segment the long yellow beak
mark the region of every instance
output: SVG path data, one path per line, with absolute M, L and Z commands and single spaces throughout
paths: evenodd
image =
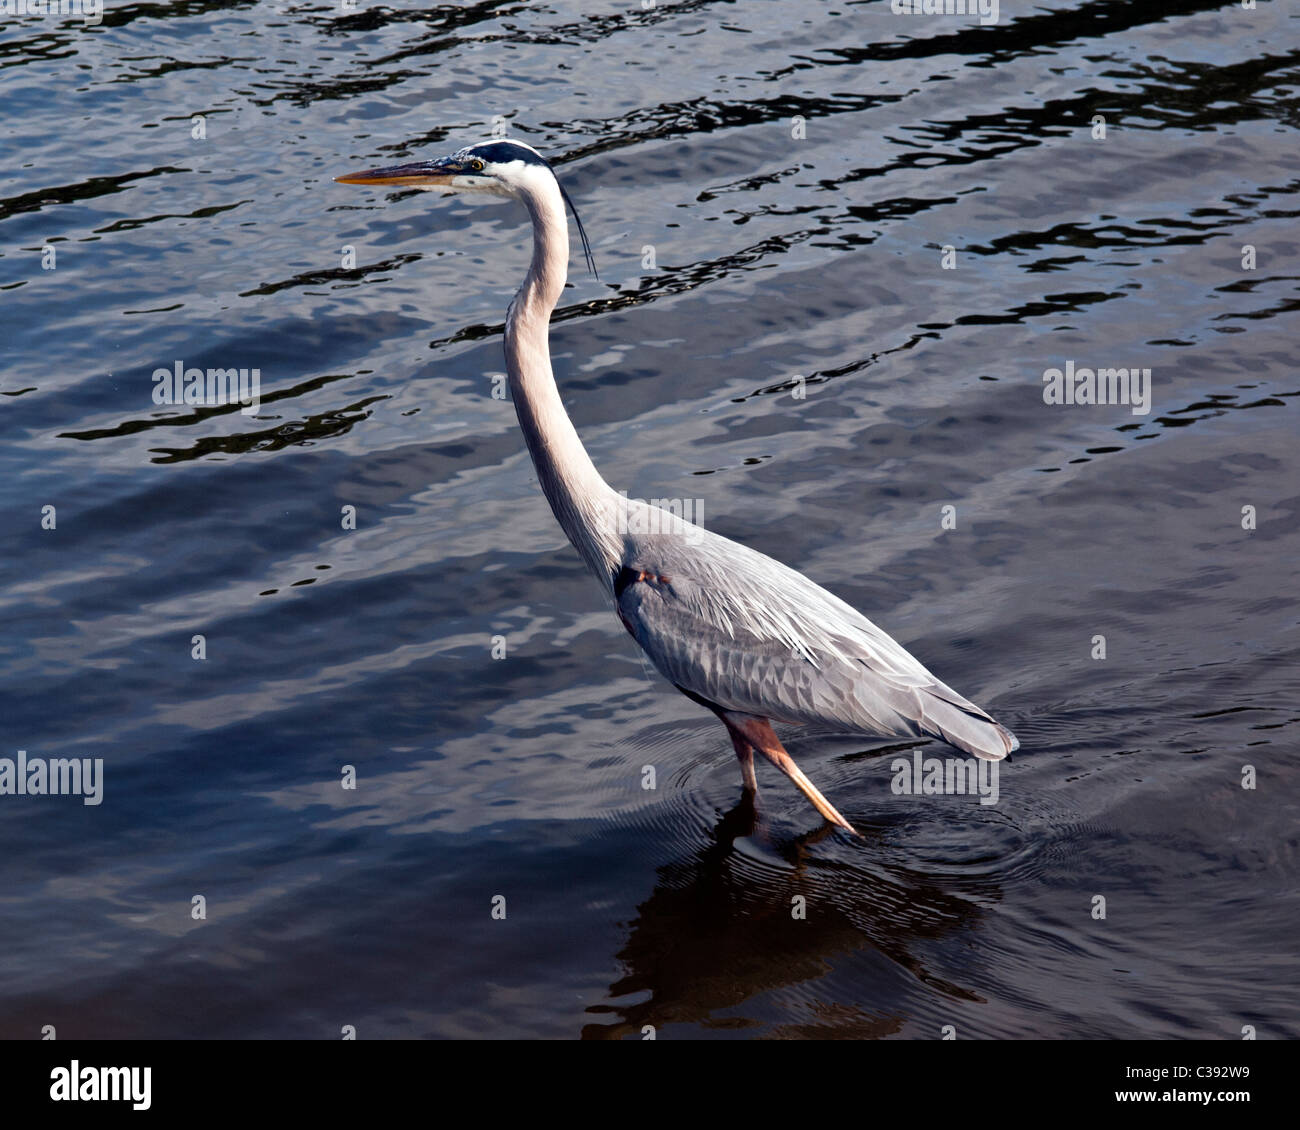
M 337 183 L 363 185 L 395 185 L 411 187 L 426 186 L 449 186 L 461 170 L 446 160 L 408 164 L 358 172 L 334 178 Z

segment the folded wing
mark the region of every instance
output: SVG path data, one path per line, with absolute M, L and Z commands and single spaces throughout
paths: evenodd
M 789 722 L 816 723 L 879 736 L 934 736 L 981 758 L 999 760 L 1019 745 L 1011 733 L 930 673 L 919 661 L 852 607 L 797 572 L 751 549 L 684 523 L 680 531 L 630 537 L 613 589 L 620 618 L 657 668 L 674 684 L 723 708 Z

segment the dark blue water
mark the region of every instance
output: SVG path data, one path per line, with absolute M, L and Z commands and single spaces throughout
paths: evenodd
M 76 1037 L 421 1037 L 819 1037 L 1184 1037 L 1299 1035 L 1296 624 L 1300 13 L 1284 2 L 1002 2 L 998 22 L 894 14 L 885 0 L 398 6 L 108 0 L 103 19 L 15 17 L 0 27 L 0 284 L 5 366 L 0 382 L 0 758 L 102 758 L 103 799 L 0 794 L 0 1035 Z M 804 798 L 762 766 L 759 810 L 744 807 L 732 748 L 718 723 L 654 676 L 600 597 L 540 496 L 508 402 L 492 398 L 505 307 L 525 268 L 529 236 L 522 210 L 334 185 L 338 173 L 447 152 L 490 134 L 495 123 L 553 157 L 593 239 L 600 279 L 575 270 L 551 333 L 558 379 L 577 426 L 609 482 L 637 497 L 701 499 L 706 526 L 779 557 L 848 599 L 1021 738 L 994 803 L 891 791 L 894 744 L 792 731 L 789 750 L 865 838 L 825 837 Z M 1151 369 L 1151 407 L 1045 404 L 1042 373 L 1067 364 Z M 259 369 L 259 408 L 154 404 L 152 373 L 175 365 Z

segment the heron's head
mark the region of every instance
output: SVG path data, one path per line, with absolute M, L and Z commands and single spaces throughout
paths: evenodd
M 489 140 L 468 146 L 447 157 L 364 171 L 334 178 L 339 183 L 360 185 L 409 187 L 458 195 L 487 195 L 525 200 L 542 196 L 554 185 L 576 221 L 589 265 L 595 271 L 585 231 L 572 202 L 547 161 L 531 146 L 515 140 Z

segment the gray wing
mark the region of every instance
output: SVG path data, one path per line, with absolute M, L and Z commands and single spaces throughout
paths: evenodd
M 1011 733 L 931 674 L 919 661 L 853 608 L 797 572 L 764 555 L 684 522 L 680 532 L 628 536 L 614 594 L 620 618 L 658 670 L 677 686 L 723 708 L 790 722 L 819 723 L 880 736 L 929 734 L 985 759 L 999 759 L 1019 745 Z

